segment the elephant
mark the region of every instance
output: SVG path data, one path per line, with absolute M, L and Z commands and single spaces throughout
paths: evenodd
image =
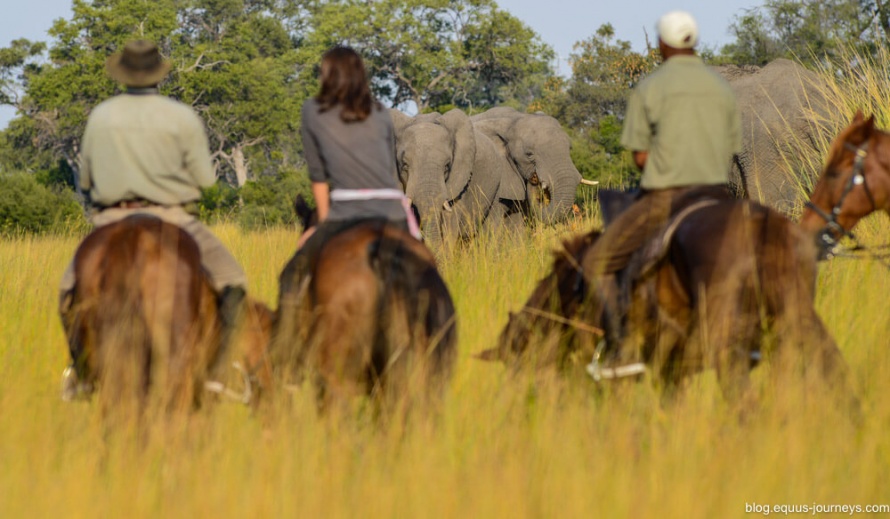
M 512 215 L 535 213 L 546 223 L 555 223 L 568 217 L 571 213 L 577 187 L 582 180 L 570 157 L 570 139 L 556 119 L 540 112 L 532 114 L 522 113 L 508 107 L 496 107 L 470 117 L 475 128 L 490 138 L 499 149 L 502 159 L 509 166 L 508 172 L 502 179 L 497 194 L 499 201 L 507 206 L 506 213 L 508 218 Z M 550 201 L 541 204 L 540 211 L 537 210 L 539 200 Z
M 822 153 L 829 136 L 834 134 L 842 114 L 828 103 L 825 96 L 826 86 L 818 75 L 787 59 L 777 59 L 763 67 L 720 66 L 715 68 L 729 83 L 736 95 L 741 118 L 743 150 L 734 161 L 731 174 L 731 182 L 743 196 L 756 200 L 789 215 L 797 210 L 812 181 L 820 170 Z
M 490 214 L 506 166 L 499 158 L 496 146 L 489 138 L 474 129 L 468 116 L 458 108 L 444 114 L 434 113 L 409 116 L 396 109 L 390 109 L 396 140 L 396 160 L 399 177 L 405 191 L 419 214 L 424 238 L 433 249 L 459 238 L 467 239 L 474 236 Z M 499 215 L 491 217 L 495 222 Z

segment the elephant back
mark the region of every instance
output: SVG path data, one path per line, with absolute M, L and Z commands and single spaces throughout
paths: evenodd
M 838 123 L 837 116 L 830 108 L 824 94 L 828 88 L 818 75 L 789 60 L 778 59 L 761 68 L 727 66 L 715 68 L 728 82 L 736 95 L 741 118 L 743 141 L 743 151 L 733 168 L 732 179 L 751 198 L 788 213 L 793 211 L 811 178 L 815 177 L 821 164 L 821 147 Z

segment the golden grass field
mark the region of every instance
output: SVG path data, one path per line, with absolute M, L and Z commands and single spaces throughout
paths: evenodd
M 675 402 L 662 405 L 658 394 L 646 383 L 596 395 L 592 381 L 513 378 L 500 364 L 484 364 L 470 355 L 492 345 L 510 310 L 516 310 L 548 267 L 549 252 L 568 228 L 540 232 L 506 246 L 493 242 L 468 247 L 442 262 L 442 270 L 458 306 L 460 357 L 441 414 L 383 426 L 368 420 L 327 421 L 318 417 L 309 392 L 276 402 L 270 419 L 261 420 L 239 405 L 225 403 L 202 410 L 187 423 L 151 428 L 147 440 L 104 430 L 95 404 L 61 402 L 58 377 L 69 359 L 55 309 L 57 281 L 79 237 L 20 238 L 0 243 L 0 517 L 640 517 L 745 517 L 747 505 L 890 505 L 890 356 L 889 271 L 875 262 L 837 259 L 821 267 L 818 307 L 844 353 L 866 414 L 857 428 L 818 391 L 809 393 L 762 384 L 759 408 L 743 422 L 725 405 L 711 373 L 697 377 Z M 296 231 L 282 230 L 245 234 L 230 225 L 213 228 L 247 269 L 254 295 L 274 305 L 278 272 L 292 252 Z M 872 243 L 889 234 L 886 218 L 875 217 L 861 228 L 864 239 Z
M 319 418 L 309 391 L 278 399 L 265 419 L 236 404 L 209 405 L 186 423 L 151 426 L 145 438 L 104 429 L 96 404 L 61 402 L 58 379 L 69 358 L 56 311 L 58 280 L 80 237 L 25 237 L 0 241 L 0 518 L 63 517 L 375 517 L 416 518 L 437 517 L 520 518 L 543 517 L 725 518 L 782 513 L 809 507 L 810 512 L 789 515 L 852 515 L 812 513 L 813 507 L 882 505 L 890 516 L 890 270 L 873 261 L 836 259 L 820 267 L 817 307 L 843 352 L 864 410 L 858 426 L 830 404 L 831 388 L 803 387 L 792 378 L 775 385 L 763 383 L 768 365 L 755 370 L 760 405 L 743 420 L 725 404 L 711 372 L 694 378 L 677 399 L 666 404 L 647 382 L 597 394 L 591 381 L 511 376 L 502 366 L 473 360 L 472 354 L 492 346 L 510 311 L 518 309 L 547 268 L 560 236 L 594 225 L 587 220 L 507 242 L 480 241 L 443 260 L 441 269 L 458 307 L 459 361 L 440 413 L 383 425 L 366 418 L 338 421 Z M 249 273 L 252 294 L 274 306 L 279 271 L 293 251 L 297 231 L 281 229 L 247 234 L 225 224 L 214 228 Z M 887 55 L 875 65 L 851 56 L 860 67 L 849 81 L 831 81 L 830 95 L 840 110 L 878 113 L 881 128 L 890 124 Z M 888 242 L 890 224 L 880 215 L 860 224 L 857 232 L 865 243 Z

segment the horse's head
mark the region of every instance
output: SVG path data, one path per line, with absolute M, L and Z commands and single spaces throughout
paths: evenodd
M 594 231 L 563 240 L 561 248 L 554 251 L 554 258 L 552 270 L 537 285 L 521 311 L 516 313 L 510 312 L 507 324 L 499 336 L 497 347 L 482 352 L 478 357 L 483 360 L 495 360 L 508 361 L 523 358 L 532 344 L 537 344 L 539 339 L 556 332 L 561 334 L 567 332 L 567 320 L 574 319 L 583 300 L 586 292 L 580 265 L 584 254 L 600 235 L 599 231 Z M 544 354 L 537 356 L 539 362 L 545 362 L 556 357 Z
M 840 133 L 831 146 L 825 168 L 820 176 L 802 216 L 801 225 L 807 231 L 816 234 L 821 257 L 828 255 L 842 236 L 849 235 L 850 231 L 862 218 L 875 211 L 890 209 L 890 141 L 887 134 L 875 128 L 874 116 L 865 119 L 861 112 L 857 112 L 851 124 Z
M 308 202 L 304 198 L 302 194 L 298 194 L 294 202 L 294 210 L 298 220 L 301 224 L 304 230 L 314 226 L 318 223 L 317 211 L 309 206 Z

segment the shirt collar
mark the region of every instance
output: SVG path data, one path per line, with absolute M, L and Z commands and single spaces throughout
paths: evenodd
M 677 64 L 686 63 L 701 63 L 703 62 L 702 58 L 698 55 L 689 55 L 679 54 L 673 56 L 664 62 L 666 64 L 673 63 Z
M 159 92 L 158 87 L 143 87 L 139 88 L 135 87 L 127 87 L 126 93 L 132 95 L 147 95 L 158 94 Z

